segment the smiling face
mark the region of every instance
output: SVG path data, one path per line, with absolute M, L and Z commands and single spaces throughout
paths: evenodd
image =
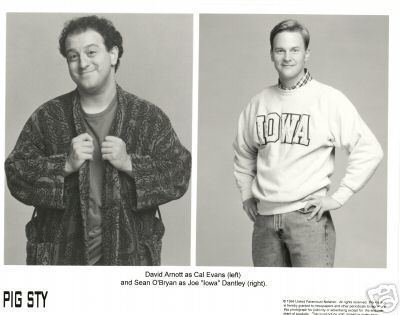
M 97 32 L 91 29 L 89 29 L 83 32 L 70 34 L 65 40 L 66 56 L 70 75 L 73 81 L 77 84 L 79 91 L 88 94 L 98 94 L 115 84 L 115 68 L 118 58 L 118 48 L 115 47 L 108 51 L 104 43 L 103 37 Z
M 305 49 L 305 44 L 301 33 L 285 31 L 276 35 L 273 40 L 273 46 L 271 50 L 271 59 L 279 75 L 279 78 L 282 84 L 286 87 L 290 87 L 295 85 L 300 80 L 304 73 L 305 63 L 309 56 L 309 49 Z

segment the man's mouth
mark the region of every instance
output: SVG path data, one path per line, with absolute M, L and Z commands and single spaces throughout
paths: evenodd
M 78 73 L 81 75 L 85 75 L 93 72 L 95 70 L 91 70 L 89 71 L 82 71 Z

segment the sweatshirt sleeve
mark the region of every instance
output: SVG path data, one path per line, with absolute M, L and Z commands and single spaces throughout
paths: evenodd
M 16 199 L 28 205 L 32 205 L 36 207 L 44 207 L 62 209 L 64 208 L 64 167 L 66 159 L 66 154 L 46 155 L 45 152 L 43 135 L 41 134 L 36 113 L 34 113 L 25 125 L 21 133 L 13 150 L 5 161 L 5 168 L 8 186 L 11 193 Z
M 154 132 L 145 135 L 145 142 L 150 144 L 151 148 L 148 155 L 142 155 L 135 153 L 130 154 L 132 165 L 132 171 L 131 176 L 135 181 L 137 205 L 137 210 L 145 209 L 157 206 L 179 198 L 187 191 L 191 174 L 191 154 L 180 142 L 168 118 L 162 111 L 158 109 L 155 114 L 155 121 L 153 122 L 157 127 Z
M 254 196 L 251 191 L 252 182 L 257 172 L 257 161 L 258 149 L 253 138 L 253 130 L 255 121 L 255 117 L 251 117 L 251 105 L 249 104 L 242 112 L 239 118 L 237 135 L 233 144 L 234 152 L 234 174 L 236 182 L 241 194 L 242 202 Z
M 349 155 L 345 174 L 338 189 L 332 196 L 332 197 L 342 205 L 349 200 L 354 193 L 358 191 L 364 186 L 374 173 L 383 157 L 383 152 L 381 147 L 376 138 L 362 119 L 353 105 L 343 94 L 337 92 L 330 105 L 334 109 L 334 113 L 330 116 L 330 124 L 333 135 L 335 147 L 343 147 Z

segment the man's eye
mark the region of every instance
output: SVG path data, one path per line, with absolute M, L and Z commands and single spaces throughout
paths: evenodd
M 88 56 L 92 56 L 96 55 L 97 51 L 93 50 L 91 50 L 88 52 Z
M 283 53 L 283 50 L 281 49 L 276 50 L 274 51 L 279 54 Z
M 69 62 L 76 61 L 78 59 L 78 55 L 76 54 L 69 54 L 67 58 Z

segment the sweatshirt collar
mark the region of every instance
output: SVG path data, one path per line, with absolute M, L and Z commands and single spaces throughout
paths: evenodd
M 312 80 L 312 77 L 309 71 L 305 67 L 304 72 L 304 74 L 300 80 L 294 85 L 290 87 L 285 87 L 282 85 L 280 80 L 278 78 L 278 87 L 283 90 L 292 90 L 297 89 L 303 86 Z

